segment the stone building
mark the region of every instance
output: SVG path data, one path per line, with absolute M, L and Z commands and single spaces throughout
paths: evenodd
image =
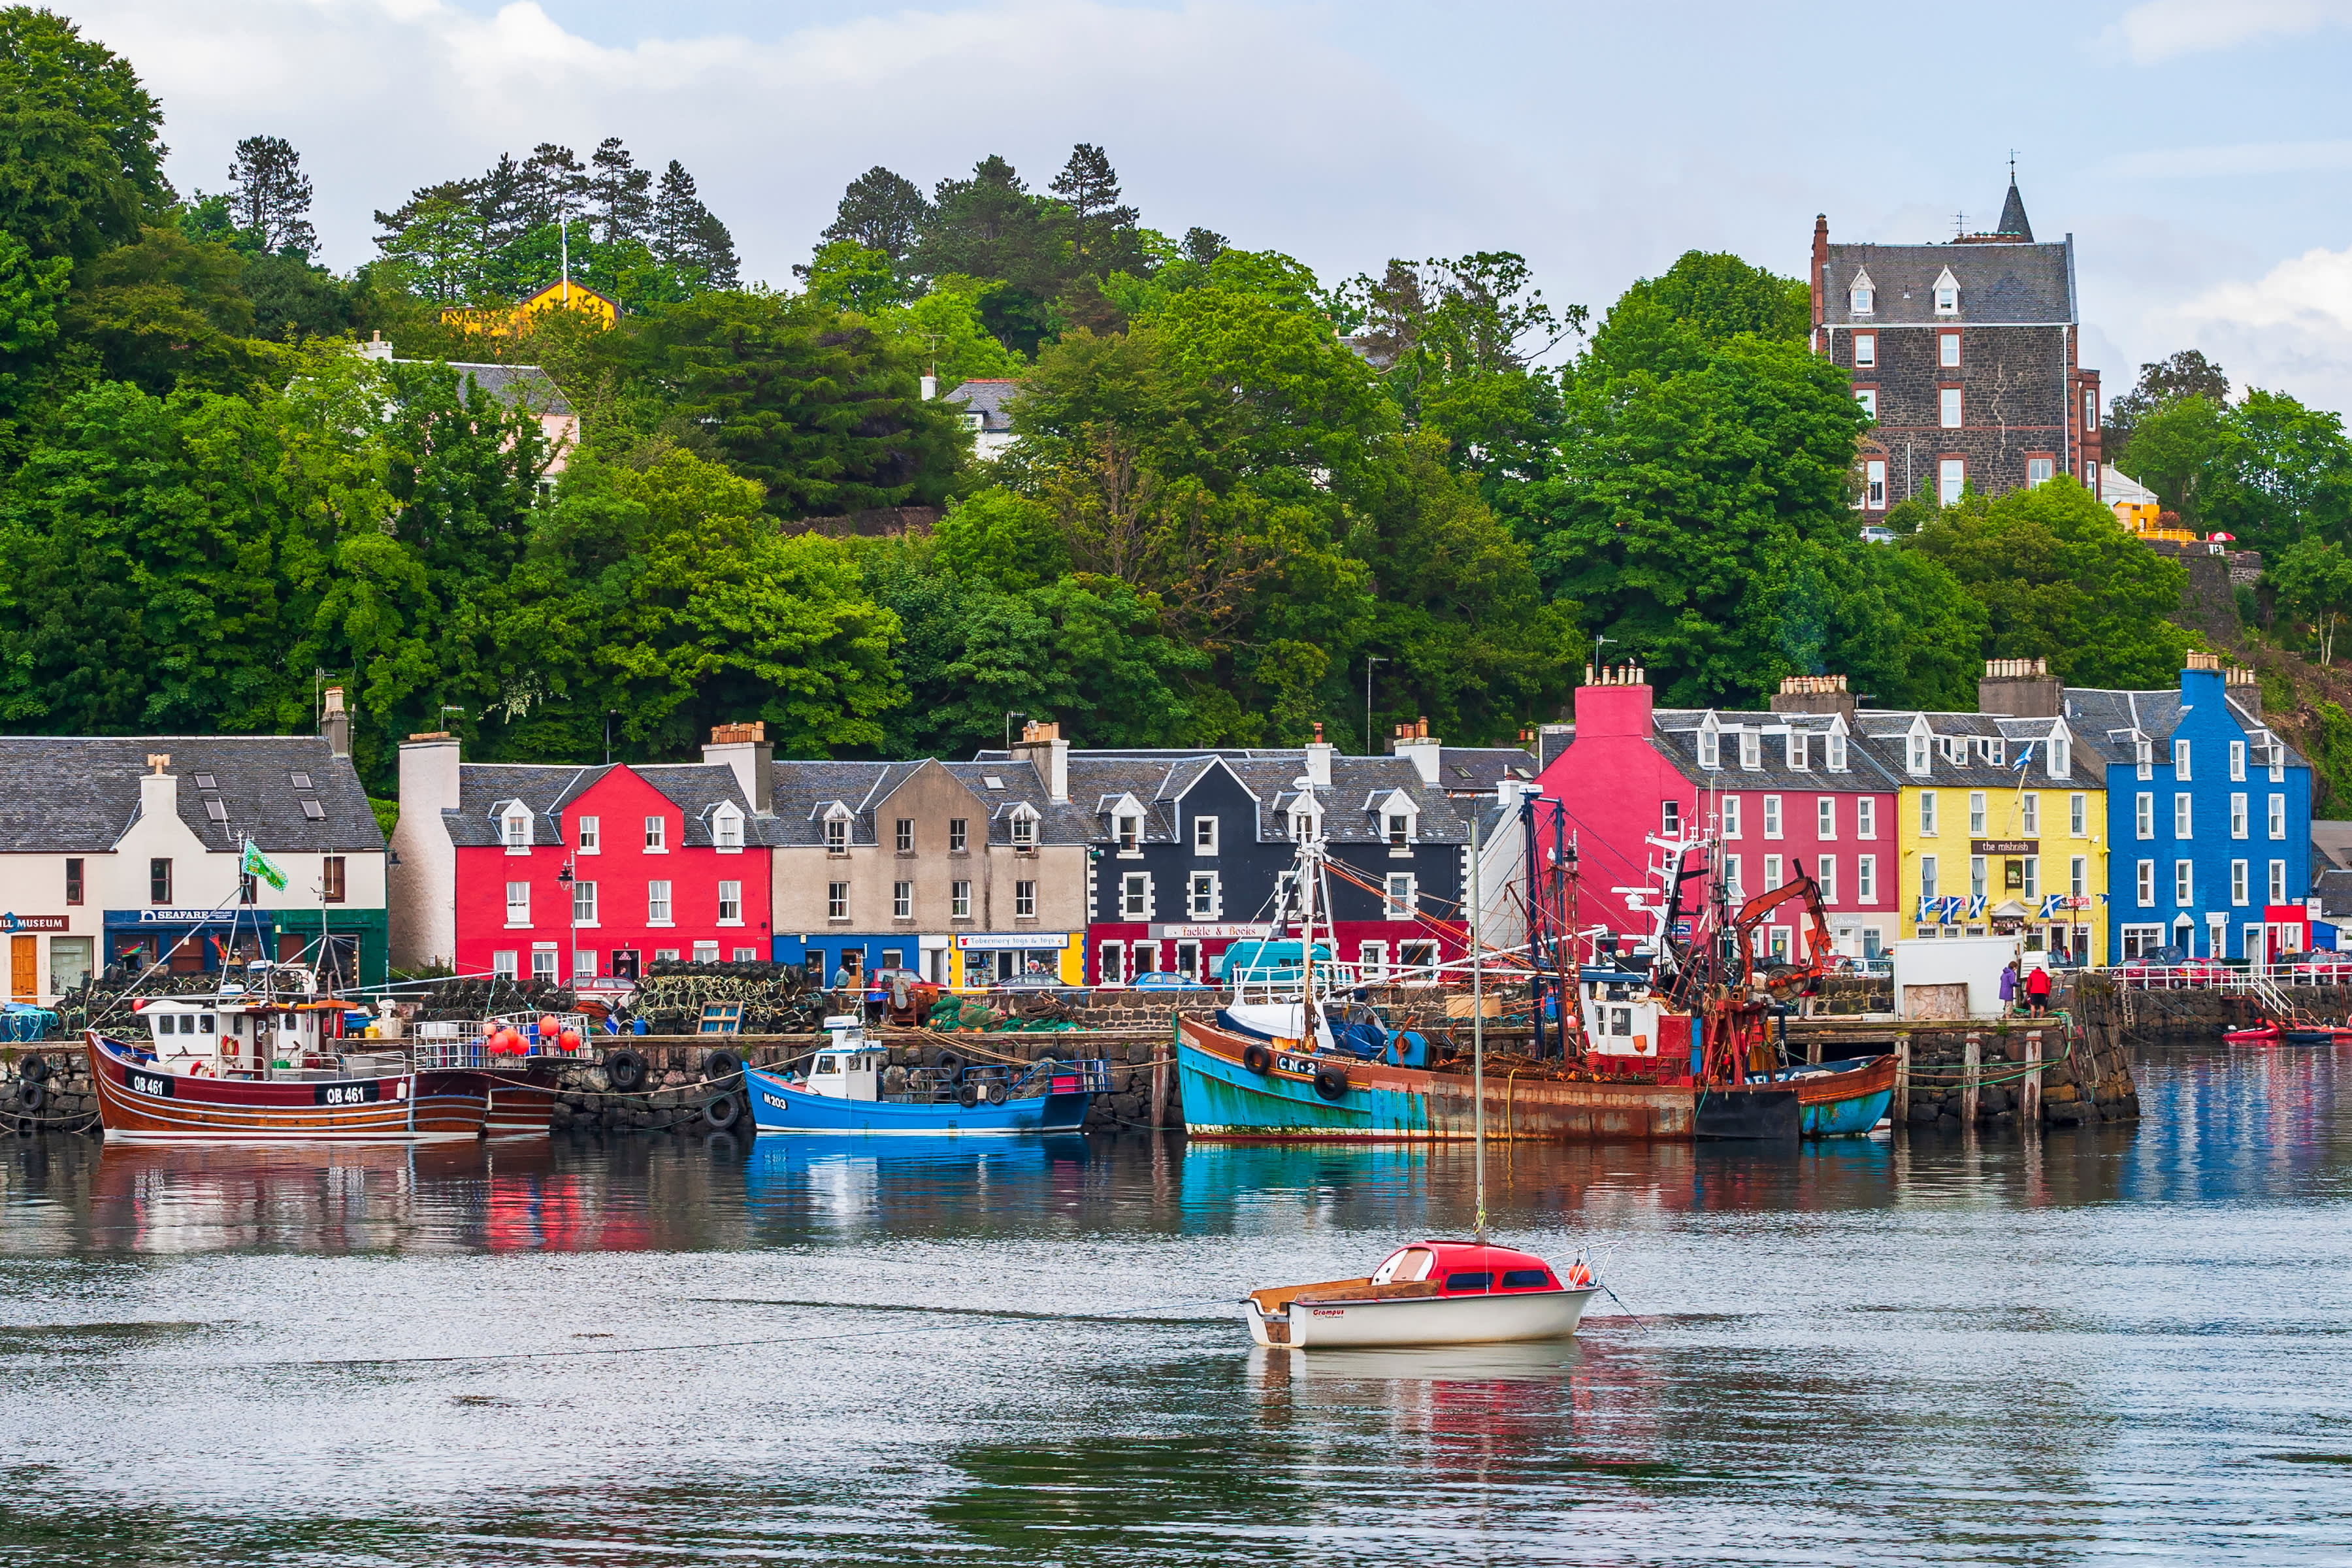
M 1813 348 L 1850 373 L 1855 395 L 1877 421 L 1861 442 L 1862 507 L 1867 516 L 1916 495 L 1956 501 L 1966 486 L 1993 496 L 2065 474 L 2100 492 L 2099 373 L 2079 364 L 2080 316 L 2073 236 L 2055 243 L 2035 242 L 2013 177 L 1996 229 L 1929 244 L 1832 243 L 1826 215 L 1816 218 L 1810 274 Z

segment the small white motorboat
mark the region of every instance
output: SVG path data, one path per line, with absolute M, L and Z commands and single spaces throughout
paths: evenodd
M 1253 1338 L 1261 1346 L 1365 1348 L 1486 1343 L 1560 1338 L 1574 1335 L 1589 1300 L 1599 1289 L 1580 1258 L 1561 1279 L 1541 1258 L 1521 1251 L 1474 1242 L 1428 1240 L 1397 1248 L 1367 1278 L 1253 1290 L 1244 1305 Z

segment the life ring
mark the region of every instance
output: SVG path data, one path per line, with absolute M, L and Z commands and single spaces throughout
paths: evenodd
M 1274 1063 L 1273 1052 L 1264 1044 L 1254 1042 L 1245 1046 L 1242 1054 L 1242 1065 L 1248 1070 L 1259 1076 L 1265 1076 L 1271 1072 Z
M 625 1047 L 607 1054 L 603 1064 L 608 1081 L 614 1089 L 624 1093 L 632 1092 L 641 1088 L 646 1080 L 646 1064 L 645 1058 L 637 1052 Z
M 1318 1068 L 1314 1076 L 1313 1084 L 1318 1094 L 1328 1101 L 1336 1102 L 1346 1097 L 1349 1085 L 1344 1068 L 1328 1065 Z
M 188 1075 L 194 1077 L 204 1076 L 217 1076 L 209 1064 L 202 1061 L 197 1061 L 191 1064 Z
M 23 1079 L 16 1086 L 16 1101 L 21 1110 L 27 1112 L 39 1112 L 47 1104 L 47 1089 L 41 1082 Z
M 976 1108 L 982 1098 L 981 1086 L 975 1083 L 967 1082 L 961 1086 L 958 1096 L 959 1103 L 966 1110 Z
M 723 1131 L 732 1127 L 741 1115 L 741 1105 L 738 1097 L 730 1093 L 715 1096 L 706 1103 L 703 1109 L 703 1119 L 706 1125 L 715 1131 Z
M 744 1068 L 740 1056 L 731 1050 L 721 1048 L 709 1051 L 703 1059 L 703 1075 L 706 1081 L 713 1083 L 724 1082 L 740 1075 Z

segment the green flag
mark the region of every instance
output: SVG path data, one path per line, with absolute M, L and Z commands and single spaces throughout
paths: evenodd
M 267 857 L 249 838 L 245 847 L 240 869 L 243 874 L 257 877 L 269 883 L 273 889 L 283 891 L 287 886 L 286 873 Z

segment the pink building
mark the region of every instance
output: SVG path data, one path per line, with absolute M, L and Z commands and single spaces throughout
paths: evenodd
M 1655 886 L 1649 868 L 1663 858 L 1648 838 L 1715 831 L 1721 837 L 1727 898 L 1732 907 L 1787 881 L 1798 863 L 1821 881 L 1839 952 L 1875 957 L 1896 936 L 1900 864 L 1895 816 L 1897 782 L 1851 734 L 1855 708 L 1840 678 L 1791 678 L 1769 712 L 1656 709 L 1643 670 L 1630 667 L 1601 670 L 1576 691 L 1574 737 L 1538 777 L 1540 795 L 1564 803 L 1564 829 L 1574 836 L 1581 876 L 1577 921 L 1645 937 L 1650 925 L 1623 889 Z M 1799 950 L 1794 910 L 1761 936 L 1765 952 L 1784 956 Z M 1538 852 L 1551 849 L 1550 814 L 1538 811 Z M 1685 907 L 1705 898 L 1708 880 L 1699 877 L 1685 886 Z

